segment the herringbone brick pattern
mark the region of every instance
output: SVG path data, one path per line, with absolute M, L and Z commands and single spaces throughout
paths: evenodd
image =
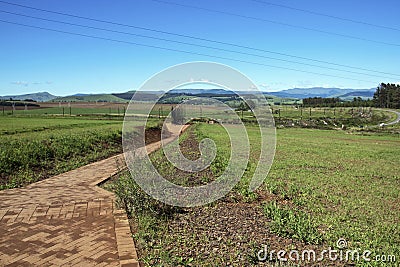
M 118 251 L 117 245 L 115 241 L 114 224 L 114 220 L 112 214 L 104 216 L 86 217 L 84 220 L 80 217 L 68 219 L 67 220 L 58 218 L 49 220 L 45 217 L 33 221 L 8 223 L 5 228 L 3 224 L 0 230 L 0 259 L 1 265 L 20 266 L 30 265 L 51 266 L 71 266 L 80 265 L 93 266 L 101 263 L 105 266 L 119 266 Z
M 48 179 L 28 186 L 24 188 L 2 191 L 0 193 L 0 266 L 122 266 L 120 256 L 124 255 L 129 262 L 137 265 L 137 257 L 130 231 L 125 231 L 121 244 L 130 249 L 127 257 L 125 251 L 119 251 L 116 232 L 122 227 L 123 230 L 129 229 L 129 224 L 125 220 L 126 225 L 121 226 L 120 219 L 113 215 L 126 216 L 125 212 L 114 207 L 114 198 L 111 193 L 96 187 L 97 182 L 106 179 L 123 167 L 123 155 L 119 155 Z
M 117 209 L 114 205 L 114 195 L 96 186 L 125 167 L 124 156 L 121 154 L 116 156 L 58 175 L 22 188 L 0 191 L 0 266 L 126 266 L 139 267 L 138 260 L 125 211 Z M 151 153 L 160 147 L 160 141 L 146 146 L 147 153 Z M 173 134 L 165 143 L 173 141 L 179 134 Z

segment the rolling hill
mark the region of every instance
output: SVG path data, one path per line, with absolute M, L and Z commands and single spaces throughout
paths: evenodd
M 145 91 L 140 92 L 132 91 L 127 91 L 129 92 L 121 93 L 114 93 L 111 95 L 130 101 L 133 96 L 136 93 L 135 99 L 143 101 L 147 101 L 159 99 L 157 98 L 165 92 L 161 91 Z
M 347 93 L 339 96 L 342 100 L 351 100 L 355 97 L 360 97 L 363 99 L 372 99 L 375 92 L 375 89 L 372 89 L 368 90 L 359 90 Z
M 111 94 L 77 94 L 77 95 L 61 97 L 56 98 L 51 100 L 53 102 L 127 102 L 127 100 L 116 96 Z
M 14 95 L 0 96 L 0 99 L 7 100 L 20 100 L 18 101 L 25 100 L 31 100 L 39 102 L 45 102 L 50 101 L 58 97 L 46 92 L 39 92 L 37 93 L 33 93 L 18 95 Z

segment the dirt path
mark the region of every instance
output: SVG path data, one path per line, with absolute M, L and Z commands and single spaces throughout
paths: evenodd
M 396 114 L 397 115 L 397 119 L 391 122 L 385 123 L 385 125 L 393 125 L 400 122 L 400 112 L 393 110 L 386 110 L 384 111 L 388 111 Z
M 30 185 L 22 188 L 0 191 L 0 266 L 135 266 L 139 266 L 136 252 L 125 212 L 116 208 L 114 204 L 114 195 L 96 186 L 125 167 L 124 156 L 120 155 L 115 156 Z M 148 153 L 157 150 L 160 146 L 160 141 L 147 145 Z M 168 139 L 169 143 L 178 136 L 174 134 Z

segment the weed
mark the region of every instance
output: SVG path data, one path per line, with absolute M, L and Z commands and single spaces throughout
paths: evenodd
M 322 242 L 322 238 L 317 229 L 317 228 L 312 221 L 310 216 L 304 213 L 297 210 L 295 211 L 291 209 L 279 207 L 276 201 L 272 201 L 264 205 L 264 211 L 266 216 L 271 219 L 270 227 L 271 231 L 279 235 L 284 237 L 293 238 L 304 242 L 310 244 L 318 244 Z

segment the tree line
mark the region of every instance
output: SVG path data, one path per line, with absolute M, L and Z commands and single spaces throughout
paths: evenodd
M 373 100 L 367 99 L 365 100 L 360 97 L 354 97 L 353 100 L 349 101 L 344 101 L 339 98 L 327 98 L 317 97 L 313 97 L 311 98 L 307 98 L 303 99 L 303 106 L 306 107 L 359 107 L 370 107 L 374 106 Z
M 400 108 L 400 85 L 398 84 L 389 84 L 381 83 L 374 94 L 373 99 L 374 105 L 375 107 L 386 108 Z
M 327 98 L 317 97 L 307 98 L 303 99 L 303 106 L 306 107 L 367 107 L 390 108 L 400 108 L 400 85 L 396 84 L 385 83 L 381 83 L 377 88 L 374 94 L 372 99 L 367 99 L 365 100 L 360 97 L 354 97 L 352 101 L 345 101 L 338 98 Z
M 340 98 L 331 98 L 313 97 L 309 97 L 311 98 L 307 98 L 303 99 L 303 105 L 309 107 L 307 106 L 320 107 L 326 107 L 330 106 L 335 107 L 337 103 L 339 103 L 341 102 Z

